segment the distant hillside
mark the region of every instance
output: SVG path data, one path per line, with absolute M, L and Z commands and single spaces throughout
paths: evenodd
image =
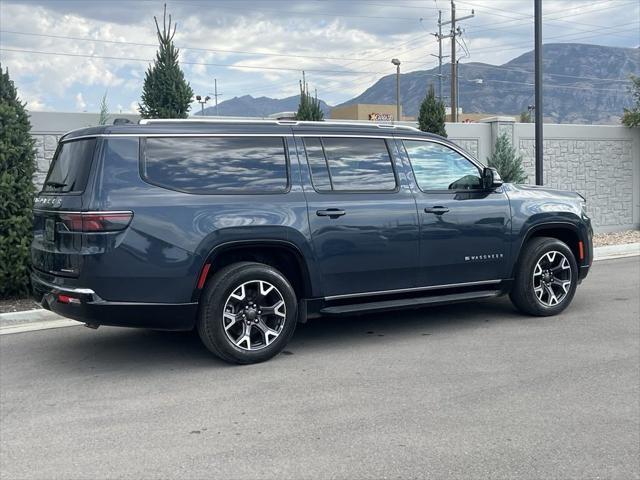
M 631 96 L 627 90 L 629 74 L 640 74 L 640 49 L 609 47 L 595 45 L 562 43 L 543 45 L 544 71 L 544 117 L 559 123 L 618 123 L 623 109 L 631 104 Z M 464 112 L 477 113 L 518 115 L 534 102 L 534 54 L 530 51 L 500 66 L 476 62 L 459 63 L 459 101 Z M 297 95 L 282 99 L 244 95 L 220 103 L 218 107 L 220 116 L 267 116 L 277 112 L 297 110 L 299 99 Z M 404 114 L 415 117 L 430 82 L 437 88 L 437 68 L 429 70 L 412 72 L 401 75 L 401 96 Z M 395 74 L 390 74 L 380 79 L 358 96 L 341 104 L 366 103 L 395 104 L 396 98 Z M 448 97 L 450 92 L 449 65 L 444 65 L 443 95 Z M 326 117 L 329 117 L 330 106 L 321 100 L 321 105 Z M 215 115 L 215 107 L 205 108 L 205 115 Z
M 260 117 L 267 116 L 274 113 L 286 111 L 297 111 L 299 100 L 299 96 L 297 95 L 281 99 L 275 99 L 267 97 L 259 97 L 255 98 L 250 95 L 239 96 L 219 103 L 218 108 L 218 114 L 225 116 L 253 116 Z M 327 117 L 331 107 L 321 100 L 321 107 Z M 215 107 L 211 106 L 204 109 L 205 115 L 215 115 Z M 200 115 L 199 111 L 196 115 Z
M 560 123 L 618 123 L 623 107 L 631 105 L 631 97 L 627 90 L 629 75 L 640 73 L 640 49 L 610 47 L 582 44 L 548 44 L 543 46 L 544 72 L 544 115 Z M 476 62 L 459 63 L 459 101 L 464 112 L 496 113 L 517 115 L 534 102 L 534 56 L 532 50 L 496 68 L 490 65 Z M 437 86 L 437 68 L 425 71 L 416 71 L 401 75 L 401 98 L 405 115 L 416 116 L 429 82 Z M 395 103 L 396 94 L 395 75 L 391 74 L 382 78 L 358 96 L 342 104 L 363 103 Z M 448 96 L 450 92 L 449 65 L 442 69 L 447 75 L 443 81 L 443 95 Z M 616 82 L 611 79 L 622 79 L 626 82 Z

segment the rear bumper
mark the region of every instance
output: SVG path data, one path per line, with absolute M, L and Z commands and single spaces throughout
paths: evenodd
M 44 279 L 36 272 L 32 272 L 31 277 L 35 300 L 45 308 L 65 317 L 79 321 L 91 326 L 115 326 L 158 329 L 163 330 L 191 330 L 195 325 L 198 303 L 186 303 L 176 304 L 154 303 L 115 302 L 102 300 L 93 290 L 86 288 L 69 287 L 53 283 Z M 67 297 L 72 301 L 68 302 L 60 301 L 60 294 Z

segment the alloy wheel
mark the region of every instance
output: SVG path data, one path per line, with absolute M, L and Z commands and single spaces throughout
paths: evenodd
M 244 283 L 237 287 L 229 296 L 225 304 L 222 321 L 226 336 L 232 344 L 241 349 L 251 351 L 260 350 L 270 345 L 282 332 L 286 317 L 286 306 L 283 296 L 275 286 L 265 280 L 253 280 Z
M 534 292 L 538 301 L 545 307 L 552 307 L 557 305 L 565 299 L 571 288 L 572 278 L 570 262 L 564 254 L 558 251 L 550 251 L 543 254 L 538 261 L 535 266 L 533 274 L 533 284 Z

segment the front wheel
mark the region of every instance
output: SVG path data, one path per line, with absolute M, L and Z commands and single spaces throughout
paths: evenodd
M 577 264 L 573 252 L 566 244 L 554 238 L 538 237 L 530 240 L 523 247 L 523 251 L 515 279 L 515 283 L 510 294 L 511 301 L 522 312 L 537 316 L 550 316 L 560 313 L 571 303 L 577 286 L 578 274 Z
M 293 334 L 296 324 L 297 299 L 293 289 L 285 277 L 277 270 L 265 264 L 249 262 L 241 262 L 223 268 L 208 281 L 201 298 L 198 325 L 199 335 L 206 347 L 220 358 L 229 362 L 243 364 L 254 363 L 267 360 L 278 354 L 285 346 Z

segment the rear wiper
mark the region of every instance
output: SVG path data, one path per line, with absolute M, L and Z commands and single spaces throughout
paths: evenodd
M 45 185 L 54 187 L 55 188 L 61 188 L 67 186 L 67 184 L 65 183 L 53 181 L 47 181 L 46 180 Z

